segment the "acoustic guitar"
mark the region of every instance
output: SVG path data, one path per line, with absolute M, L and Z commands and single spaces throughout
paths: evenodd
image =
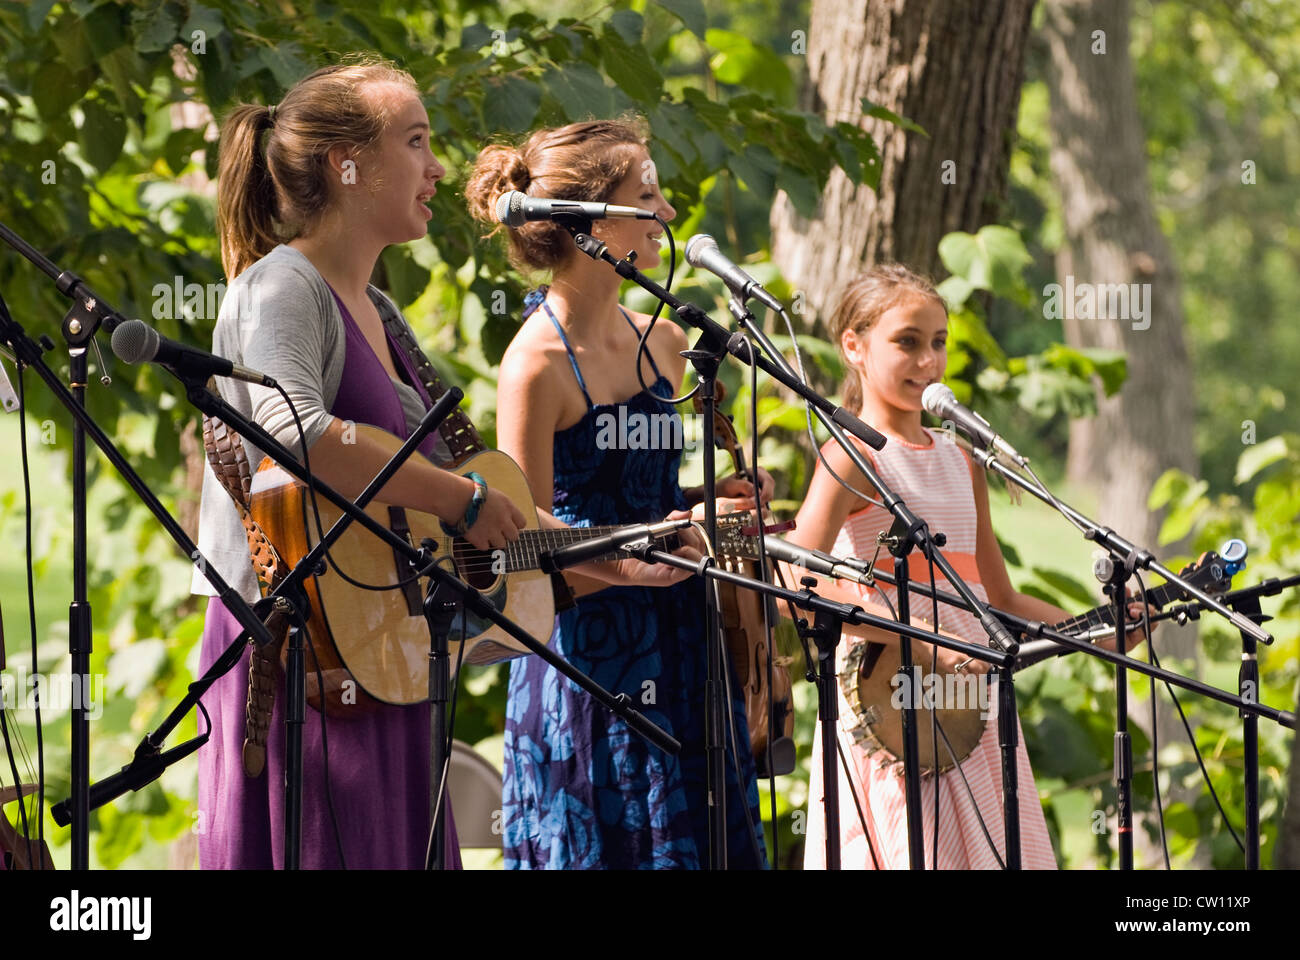
M 840 677 L 840 687 L 853 713 L 851 734 L 868 752 L 881 751 L 899 763 L 903 756 L 903 698 L 910 693 L 914 700 L 922 774 L 932 774 L 938 753 L 940 773 L 946 772 L 969 756 L 983 735 L 990 713 L 993 674 L 930 672 L 928 656 L 915 658 L 913 678 L 902 676 L 898 643 L 888 644 L 871 666 L 866 654 L 873 643 L 861 642 L 850 645 Z M 1227 592 L 1234 574 L 1244 565 L 1240 560 L 1227 561 L 1211 550 L 1180 572 L 1183 579 L 1212 595 Z M 1070 636 L 1088 637 L 1101 627 L 1114 631 L 1113 606 L 1104 604 L 1055 625 L 1053 629 Z M 1148 603 L 1158 608 L 1189 597 L 1177 584 L 1167 583 L 1146 591 Z M 936 743 L 931 734 L 931 713 L 937 714 L 941 733 Z M 1073 651 L 1061 645 L 1052 644 L 1047 656 Z M 1140 620 L 1128 628 L 1140 627 Z M 1023 659 L 1017 667 L 1029 665 Z
M 335 565 L 354 580 L 394 588 L 376 592 L 351 585 L 326 563 L 303 582 L 310 608 L 306 679 L 309 702 L 332 716 L 350 716 L 371 703 L 412 704 L 427 700 L 430 637 L 423 613 L 423 589 L 404 557 L 359 525 L 352 524 L 329 550 Z M 480 551 L 463 539 L 445 534 L 436 515 L 372 502 L 365 511 L 413 546 L 427 545 L 435 558 L 481 593 L 500 611 L 536 637 L 550 637 L 556 606 L 550 576 L 540 570 L 540 555 L 565 545 L 583 542 L 624 528 L 611 525 L 541 530 L 528 483 L 517 463 L 500 451 L 483 449 L 451 468 L 462 476 L 477 471 L 492 490 L 505 494 L 524 513 L 527 528 L 504 550 Z M 252 479 L 248 509 L 287 565 L 296 565 L 319 540 L 308 500 L 308 529 L 304 529 L 303 508 L 308 488 L 267 458 Z M 453 668 L 464 644 L 463 663 L 489 664 L 527 655 L 529 651 L 494 624 L 466 611 L 463 637 L 459 612 L 453 622 L 448 644 Z M 323 530 L 327 531 L 342 512 L 317 496 Z M 312 647 L 319 662 L 325 691 L 318 690 Z M 674 537 L 666 536 L 665 549 L 675 549 Z M 617 551 L 596 559 L 614 559 Z M 358 424 L 359 432 L 376 429 Z

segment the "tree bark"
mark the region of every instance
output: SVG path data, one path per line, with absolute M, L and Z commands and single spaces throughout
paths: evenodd
M 1105 521 L 1135 542 L 1154 550 L 1160 521 L 1146 507 L 1147 496 L 1158 475 L 1173 466 L 1194 474 L 1198 468 L 1193 439 L 1191 366 L 1184 338 L 1179 280 L 1169 247 L 1156 221 L 1148 186 L 1145 137 L 1137 108 L 1134 75 L 1129 52 L 1130 0 L 1099 4 L 1077 0 L 1046 0 L 1047 77 L 1050 93 L 1051 171 L 1061 198 L 1064 238 L 1056 259 L 1057 282 L 1067 289 L 1067 277 L 1077 289 L 1105 290 L 1111 284 L 1137 285 L 1148 316 L 1138 317 L 1131 299 L 1127 316 L 1108 316 L 1100 307 L 1090 320 L 1067 308 L 1063 319 L 1066 341 L 1075 347 L 1100 347 L 1124 352 L 1128 360 L 1128 379 L 1118 395 L 1106 399 L 1098 386 L 1098 415 L 1071 423 L 1067 473 L 1070 480 L 1096 489 L 1106 512 Z
M 1010 151 L 1017 117 L 1026 40 L 1034 0 L 882 0 L 813 0 L 808 35 L 809 81 L 804 106 L 831 121 L 850 121 L 868 129 L 880 149 L 879 186 L 855 185 L 837 168 L 823 191 L 817 216 L 811 221 L 800 216 L 784 192 L 777 195 L 772 212 L 773 258 L 793 286 L 804 293 L 805 321 L 812 329 L 827 315 L 840 288 L 861 268 L 895 259 L 929 274 L 939 270 L 938 242 L 947 232 L 972 231 L 1001 218 L 1006 195 Z M 923 126 L 929 137 L 863 114 L 863 97 Z
M 1107 399 L 1098 384 L 1096 417 L 1071 421 L 1066 478 L 1097 493 L 1098 520 L 1158 555 L 1179 551 L 1183 546 L 1157 544 L 1160 517 L 1147 508 L 1147 496 L 1157 478 L 1171 466 L 1196 474 L 1191 367 L 1184 337 L 1179 279 L 1168 244 L 1157 223 L 1150 196 L 1144 132 L 1137 107 L 1134 73 L 1129 51 L 1132 0 L 1096 4 L 1082 0 L 1045 0 L 1046 70 L 1050 96 L 1051 173 L 1061 200 L 1064 237 L 1056 257 L 1057 283 L 1066 291 L 1100 292 L 1124 284 L 1130 293 L 1127 312 L 1099 295 L 1093 311 L 1066 308 L 1062 317 L 1066 341 L 1074 347 L 1098 347 L 1124 352 L 1129 376 L 1119 394 Z M 1198 659 L 1197 629 L 1168 623 L 1156 635 L 1160 655 Z M 1159 743 L 1186 742 L 1182 724 L 1162 691 L 1154 705 Z M 1193 801 L 1201 788 L 1172 784 L 1165 802 Z M 1133 717 L 1145 730 L 1152 730 L 1151 702 L 1135 706 Z M 1139 830 L 1136 847 L 1153 863 L 1161 855 Z M 1208 843 L 1198 848 L 1197 865 L 1210 866 Z M 1145 312 L 1135 309 L 1134 292 L 1141 294 Z

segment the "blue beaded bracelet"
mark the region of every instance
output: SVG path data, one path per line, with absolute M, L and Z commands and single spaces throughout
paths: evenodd
M 486 481 L 476 472 L 471 472 L 465 475 L 475 483 L 474 493 L 459 523 L 454 526 L 450 525 L 444 520 L 440 520 L 441 527 L 448 536 L 463 536 L 476 522 L 481 508 L 487 497 L 488 489 Z

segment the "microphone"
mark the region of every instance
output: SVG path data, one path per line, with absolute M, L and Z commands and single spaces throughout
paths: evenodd
M 119 324 L 113 331 L 111 341 L 112 350 L 118 358 L 130 365 L 147 361 L 160 363 L 169 367 L 180 375 L 205 379 L 210 376 L 222 376 L 273 388 L 278 385 L 273 378 L 214 354 L 168 339 L 140 320 L 134 319 Z
M 650 524 L 637 524 L 621 527 L 611 533 L 539 553 L 538 558 L 539 567 L 544 573 L 551 574 L 568 567 L 597 560 L 615 553 L 624 546 L 638 541 L 660 539 L 691 524 L 689 517 Z
M 1028 461 L 995 432 L 986 420 L 957 401 L 952 391 L 947 385 L 937 382 L 926 387 L 921 400 L 924 409 L 942 420 L 951 421 L 971 439 L 991 451 L 996 450 L 1023 468 Z
M 496 214 L 499 221 L 512 228 L 519 227 L 527 222 L 553 220 L 562 215 L 578 216 L 593 220 L 619 218 L 653 220 L 657 217 L 654 212 L 639 208 L 613 204 L 530 197 L 519 191 L 510 191 L 498 197 Z
M 757 299 L 766 306 L 778 312 L 784 312 L 784 306 L 750 275 L 722 254 L 712 235 L 698 234 L 689 239 L 685 248 L 685 259 L 691 266 L 704 269 L 719 277 L 742 303 L 750 298 Z
M 820 576 L 852 581 L 861 584 L 867 584 L 869 579 L 866 565 L 857 560 L 842 560 L 824 552 L 803 547 L 776 537 L 767 537 L 764 541 L 764 546 L 769 556 L 792 565 L 804 568 Z

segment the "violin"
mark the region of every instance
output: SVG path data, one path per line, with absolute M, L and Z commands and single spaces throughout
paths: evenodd
M 770 627 L 779 621 L 775 603 L 766 595 L 730 583 L 716 582 L 721 619 L 728 652 L 744 694 L 751 747 L 759 778 L 791 773 L 796 763 L 793 739 L 794 709 L 788 659 L 775 654 Z M 720 411 L 725 392 L 724 384 L 716 380 L 714 424 L 715 445 L 730 455 L 737 475 L 750 480 L 758 491 L 757 475 L 747 467 L 731 418 Z M 722 551 L 716 559 L 720 568 L 754 579 L 771 582 L 771 562 L 761 567 L 757 559 Z M 702 396 L 696 395 L 694 402 L 697 413 L 703 410 Z M 765 527 L 766 532 L 777 532 L 781 528 Z M 762 521 L 761 508 L 755 515 Z

